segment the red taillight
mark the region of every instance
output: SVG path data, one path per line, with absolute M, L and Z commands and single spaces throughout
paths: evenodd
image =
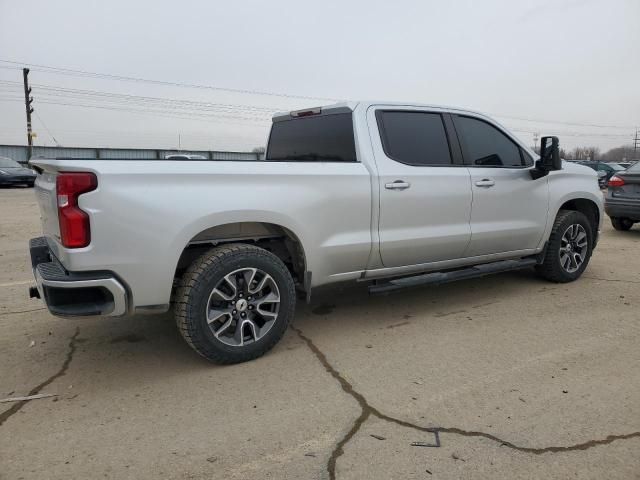
M 625 185 L 624 179 L 616 175 L 613 175 L 609 180 L 607 185 L 610 187 L 619 187 Z
M 78 203 L 78 198 L 81 194 L 89 192 L 96 189 L 98 183 L 95 174 L 88 172 L 68 172 L 58 174 L 56 181 L 57 202 L 61 241 L 64 247 L 69 248 L 80 248 L 88 246 L 90 242 L 90 222 L 88 214 L 79 208 Z

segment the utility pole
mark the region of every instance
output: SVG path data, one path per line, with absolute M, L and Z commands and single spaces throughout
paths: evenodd
M 31 114 L 34 110 L 31 105 L 33 101 L 33 97 L 30 96 L 32 90 L 31 89 L 28 84 L 28 75 L 30 70 L 27 68 L 23 68 L 23 77 L 24 85 L 25 103 L 27 124 L 28 146 L 28 160 L 32 158 L 33 144 L 33 138 L 32 129 Z
M 638 135 L 638 129 L 636 129 L 634 140 L 634 151 L 633 160 L 638 160 L 637 150 L 640 145 L 640 139 Z

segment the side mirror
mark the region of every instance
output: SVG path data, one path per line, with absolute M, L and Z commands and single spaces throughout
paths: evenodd
M 541 145 L 540 150 L 542 165 L 549 171 L 558 170 L 562 169 L 561 160 L 559 154 L 559 141 L 557 137 L 553 136 L 541 137 Z
M 551 171 L 560 170 L 562 169 L 562 161 L 559 152 L 559 141 L 557 137 L 553 136 L 546 136 L 541 138 L 540 151 L 540 159 L 536 162 L 535 169 L 531 169 L 531 174 L 534 179 L 540 178 L 546 175 Z

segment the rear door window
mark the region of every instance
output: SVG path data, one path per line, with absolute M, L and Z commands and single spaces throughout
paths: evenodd
M 308 161 L 331 162 L 357 162 L 352 117 L 352 113 L 339 113 L 316 116 L 312 116 L 273 122 L 266 157 L 266 161 Z
M 384 150 L 388 157 L 400 163 L 417 166 L 446 166 L 452 163 L 450 150 L 443 120 L 441 114 L 415 111 L 378 111 L 376 114 Z
M 523 167 L 524 163 L 520 147 L 502 132 L 492 125 L 484 121 L 475 118 L 463 116 L 454 116 L 456 129 L 461 141 L 464 155 L 466 162 L 473 166 L 504 167 Z

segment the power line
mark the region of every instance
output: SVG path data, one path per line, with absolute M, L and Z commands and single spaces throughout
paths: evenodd
M 268 96 L 296 99 L 315 100 L 325 100 L 336 101 L 335 98 L 307 96 L 249 89 L 237 89 L 225 87 L 158 80 L 149 79 L 129 76 L 109 74 L 49 66 L 37 64 L 0 59 L 0 62 L 18 66 L 23 65 L 29 66 L 33 70 L 53 74 L 95 78 L 142 83 L 197 89 L 204 89 L 234 93 Z
M 559 124 L 571 126 L 580 126 L 602 128 L 631 129 L 635 127 L 632 126 L 595 124 L 587 123 L 570 122 L 562 121 L 548 120 L 519 117 L 505 115 L 494 113 L 489 115 L 498 117 L 529 122 L 539 123 L 554 124 Z
M 173 114 L 171 111 L 163 110 L 144 110 L 121 107 L 94 105 L 58 102 L 39 98 L 38 103 L 72 107 L 91 108 L 116 111 L 121 111 L 145 115 L 151 115 L 159 117 L 183 119 L 184 120 L 198 120 L 214 123 L 234 124 L 224 119 L 228 119 L 255 122 L 262 122 L 264 126 L 270 122 L 257 118 L 245 117 L 234 115 L 206 114 L 197 114 L 193 113 L 189 114 L 181 114 L 177 112 Z M 0 100 L 9 101 L 21 101 L 21 98 L 11 97 L 0 97 Z
M 51 132 L 45 123 L 40 116 L 37 111 L 33 111 L 35 115 L 43 126 L 46 131 L 53 140 L 57 147 L 61 145 L 59 143 L 53 134 Z
M 238 110 L 252 113 L 272 115 L 278 108 L 261 107 L 249 105 L 216 103 L 161 97 L 156 97 L 126 94 L 122 94 L 98 90 L 91 90 L 67 88 L 41 84 L 32 84 L 33 87 L 38 89 L 39 93 L 45 93 L 54 96 L 73 97 L 78 98 L 104 101 L 108 102 L 112 101 L 121 103 L 124 102 L 128 105 L 134 102 L 144 104 L 151 103 L 182 106 L 188 107 L 191 109 L 211 109 Z M 0 80 L 0 87 L 11 89 L 19 87 L 19 82 Z
M 85 77 L 161 85 L 188 88 L 201 89 L 205 89 L 235 93 L 269 96 L 296 99 L 332 101 L 336 101 L 338 99 L 327 97 L 317 97 L 248 89 L 237 89 L 207 85 L 157 80 L 128 76 L 102 73 L 36 64 L 0 59 L 0 62 L 9 64 L 11 65 L 0 65 L 0 68 L 11 69 L 20 69 L 21 65 L 29 66 L 32 70 L 46 73 L 81 77 Z M 601 128 L 630 129 L 635 126 L 623 125 L 609 125 L 590 123 L 573 122 L 543 119 L 530 118 L 499 114 L 495 113 L 493 116 L 515 120 L 538 123 L 555 124 Z

